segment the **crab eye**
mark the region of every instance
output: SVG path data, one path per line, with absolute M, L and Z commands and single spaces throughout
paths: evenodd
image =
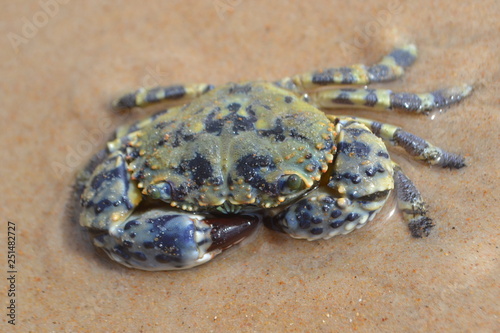
M 303 180 L 298 176 L 294 174 L 290 174 L 292 175 L 283 175 L 279 181 L 280 194 L 289 194 L 305 188 L 305 184 Z
M 147 193 L 149 197 L 153 199 L 157 199 L 166 200 L 171 199 L 172 193 L 172 187 L 169 183 L 165 182 L 164 182 L 152 185 L 150 185 L 147 189 Z

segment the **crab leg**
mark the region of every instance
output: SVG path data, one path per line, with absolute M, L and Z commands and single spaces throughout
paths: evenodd
M 417 54 L 416 45 L 410 44 L 400 48 L 396 48 L 389 54 L 382 58 L 380 62 L 371 66 L 359 64 L 344 67 L 330 68 L 297 75 L 278 81 L 278 84 L 286 87 L 291 82 L 302 91 L 308 90 L 322 86 L 333 85 L 364 85 L 372 83 L 390 81 L 396 79 L 404 74 L 404 69 L 409 66 L 415 61 Z
M 403 213 L 403 219 L 407 222 L 412 235 L 414 237 L 418 238 L 429 235 L 431 229 L 434 225 L 432 219 L 427 216 L 427 207 L 419 191 L 410 179 L 405 175 L 400 166 L 394 163 L 394 178 L 398 207 L 398 209 Z
M 368 127 L 372 132 L 386 142 L 403 148 L 409 155 L 418 160 L 422 160 L 432 165 L 437 165 L 446 168 L 453 168 L 458 169 L 465 166 L 465 162 L 463 157 L 457 154 L 451 153 L 433 145 L 424 139 L 405 131 L 401 128 L 393 125 L 378 122 L 369 119 L 354 117 L 332 116 L 326 116 L 335 123 L 340 120 L 345 121 L 353 121 L 361 123 Z
M 163 102 L 165 101 L 188 100 L 195 98 L 213 89 L 213 85 L 207 84 L 193 84 L 191 85 L 176 85 L 161 87 L 145 88 L 141 88 L 133 92 L 127 94 L 119 98 L 112 103 L 114 109 L 127 109 L 135 107 L 142 107 Z
M 187 213 L 169 208 L 168 203 L 153 200 L 143 207 L 139 207 L 143 196 L 131 178 L 123 154 L 117 151 L 109 157 L 101 162 L 91 173 L 81 197 L 80 224 L 90 230 L 93 236 L 94 244 L 108 254 L 110 258 L 128 267 L 145 270 L 166 270 L 185 269 L 205 263 L 226 249 L 241 241 L 253 232 L 260 221 L 254 216 L 235 216 L 231 215 L 217 216 L 206 214 Z
M 97 230 L 109 230 L 116 221 L 126 219 L 139 204 L 142 200 L 142 196 L 139 190 L 134 186 L 129 174 L 125 160 L 125 156 L 119 152 L 101 161 L 93 170 L 88 170 L 92 173 L 88 178 L 87 182 L 88 186 L 84 190 L 81 196 L 81 201 L 80 224 L 84 227 Z
M 410 112 L 427 114 L 431 110 L 442 108 L 459 102 L 472 91 L 472 87 L 468 85 L 453 87 L 442 89 L 427 93 L 409 93 L 405 92 L 395 93 L 390 90 L 374 89 L 337 89 L 318 91 L 309 94 L 310 102 L 321 108 L 344 108 L 348 107 L 357 108 L 370 108 L 376 110 L 390 110 L 397 109 Z

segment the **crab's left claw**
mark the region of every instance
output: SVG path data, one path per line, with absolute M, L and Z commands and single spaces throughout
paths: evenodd
M 319 193 L 316 195 L 312 195 L 291 205 L 277 215 L 266 219 L 267 226 L 275 230 L 283 232 L 294 238 L 311 240 L 327 239 L 340 234 L 346 234 L 365 225 L 368 221 L 372 220 L 377 213 L 384 205 L 388 197 L 389 191 L 382 191 L 367 197 L 361 198 L 357 200 L 336 197 L 325 193 Z
M 236 215 L 210 216 L 164 209 L 153 209 L 136 216 L 132 216 L 126 221 L 110 228 L 109 233 L 94 235 L 94 244 L 101 248 L 114 260 L 126 266 L 137 269 L 153 271 L 187 269 L 207 262 L 226 249 L 238 243 L 253 233 L 259 222 L 256 216 Z
M 369 131 L 367 127 L 349 119 L 338 121 L 336 143 L 338 151 L 332 166 L 333 171 L 330 176 L 327 186 L 316 189 L 305 198 L 293 203 L 271 219 L 273 228 L 288 233 L 291 237 L 310 240 L 327 239 L 339 234 L 346 234 L 365 225 L 368 221 L 372 220 L 384 205 L 391 191 L 394 187 L 393 172 L 393 164 L 389 157 L 387 149 L 381 140 Z

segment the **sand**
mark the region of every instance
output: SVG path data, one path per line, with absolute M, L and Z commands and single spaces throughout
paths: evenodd
M 119 2 L 46 0 L 27 2 L 2 1 L 0 44 L 1 139 L 3 143 L 0 245 L 2 278 L 0 299 L 3 305 L 1 331 L 38 332 L 171 332 L 176 331 L 231 332 L 333 332 L 337 331 L 476 332 L 500 331 L 498 237 L 499 202 L 500 64 L 498 60 L 500 40 L 499 2 L 412 1 L 252 1 L 244 0 Z M 230 81 L 278 78 L 319 68 L 357 63 L 374 63 L 394 46 L 413 41 L 419 48 L 419 58 L 403 78 L 383 86 L 400 91 L 420 92 L 463 83 L 474 84 L 475 90 L 471 97 L 446 112 L 428 116 L 363 111 L 356 114 L 399 125 L 451 151 L 466 155 L 468 167 L 458 170 L 434 169 L 409 159 L 397 149 L 392 155 L 421 189 L 437 225 L 430 238 L 413 240 L 392 202 L 369 225 L 349 235 L 318 242 L 297 241 L 263 228 L 246 244 L 201 267 L 185 271 L 152 273 L 127 269 L 99 256 L 69 215 L 72 185 L 78 171 L 104 144 L 115 128 L 149 112 L 137 110 L 130 115 L 112 113 L 108 103 L 122 93 L 144 85 L 202 82 L 221 84 Z M 15 224 L 15 273 L 9 273 L 7 238 L 9 220 Z M 8 307 L 12 298 L 15 302 L 15 326 L 9 324 Z M 13 280 L 16 296 L 8 295 Z

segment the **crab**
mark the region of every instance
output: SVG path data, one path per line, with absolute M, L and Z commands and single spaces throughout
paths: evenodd
M 320 109 L 351 108 L 366 108 L 376 110 L 397 110 L 425 114 L 460 101 L 471 92 L 471 86 L 463 85 L 420 94 L 368 88 L 368 84 L 398 79 L 417 57 L 416 46 L 410 44 L 395 49 L 372 66 L 356 65 L 300 74 L 272 82 L 263 81 L 231 83 L 217 87 L 207 84 L 177 85 L 136 90 L 114 101 L 115 109 L 129 109 L 169 101 L 178 104 L 129 126 L 118 128 L 116 135 L 89 165 L 80 180 L 82 186 L 80 224 L 92 232 L 94 245 L 103 250 L 114 260 L 126 266 L 143 270 L 168 270 L 185 269 L 202 264 L 251 235 L 260 223 L 298 239 L 317 240 L 348 233 L 363 226 L 381 210 L 394 188 L 398 207 L 414 238 L 427 236 L 434 225 L 419 191 L 399 166 L 390 157 L 386 144 L 399 146 L 416 159 L 445 168 L 459 169 L 465 166 L 464 158 L 435 146 L 427 141 L 396 126 L 362 118 L 325 113 Z

